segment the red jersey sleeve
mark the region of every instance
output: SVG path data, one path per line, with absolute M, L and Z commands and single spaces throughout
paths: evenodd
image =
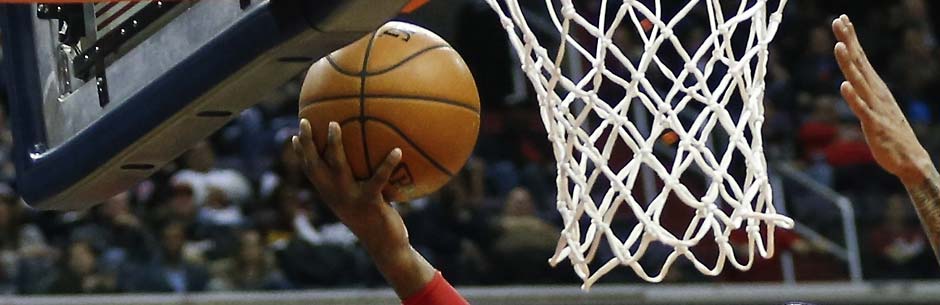
M 453 286 L 446 281 L 440 272 L 437 272 L 433 279 L 423 288 L 418 292 L 403 300 L 402 305 L 469 305 L 469 303 L 457 292 Z

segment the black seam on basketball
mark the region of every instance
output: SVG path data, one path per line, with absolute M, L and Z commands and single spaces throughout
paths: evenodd
M 362 73 L 357 73 L 346 70 L 338 65 L 335 61 L 334 62 L 331 55 L 326 57 L 327 62 L 338 72 L 344 75 L 356 77 L 360 77 Z
M 400 137 L 404 140 L 436 168 L 443 173 L 449 176 L 454 176 L 454 173 L 449 170 L 442 164 L 441 164 L 433 158 L 416 143 L 412 140 L 402 131 L 396 126 L 389 122 L 377 117 L 366 116 L 366 121 L 374 121 L 381 124 L 386 126 L 391 129 Z M 362 128 L 364 129 L 367 127 L 363 124 Z
M 367 67 L 363 66 L 362 70 L 358 73 L 347 70 L 338 65 L 330 55 L 326 57 L 327 62 L 338 72 L 347 76 L 360 77 L 364 75 L 365 77 L 380 75 L 391 71 L 401 66 L 423 54 L 433 50 L 446 48 L 453 49 L 448 45 L 443 44 L 439 45 L 434 45 L 418 51 L 410 55 L 399 62 L 389 67 L 373 72 L 367 72 Z M 372 46 L 373 41 L 371 39 L 367 49 L 367 54 L 368 54 Z
M 416 58 L 423 54 L 433 50 L 444 48 L 449 48 L 451 47 L 445 44 L 439 45 L 434 45 L 418 51 L 401 60 L 401 61 L 391 66 L 384 69 L 373 72 L 367 72 L 365 76 L 374 76 L 383 74 L 395 69 Z
M 449 105 L 466 109 L 478 114 L 480 113 L 480 109 L 475 108 L 460 102 L 452 100 L 437 98 L 421 96 L 397 95 L 385 95 L 379 94 L 373 95 L 365 94 L 364 98 L 404 99 L 432 103 L 437 103 Z M 318 103 L 335 102 L 360 98 L 360 95 L 349 95 L 347 96 L 334 96 L 314 99 L 306 102 L 305 107 Z
M 363 147 L 364 156 L 367 168 L 368 176 L 369 177 L 373 176 L 374 169 L 371 160 L 368 147 L 367 134 L 365 126 L 365 103 L 366 99 L 365 95 L 367 75 L 367 69 L 371 53 L 376 38 L 378 33 L 373 33 L 369 41 L 365 51 L 360 77 L 361 79 L 359 95 L 360 107 L 360 114 L 359 119 L 361 127 L 361 139 Z

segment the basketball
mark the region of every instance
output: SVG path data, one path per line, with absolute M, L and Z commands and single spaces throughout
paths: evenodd
M 478 93 L 473 77 L 460 55 L 445 41 L 437 35 L 421 27 L 400 22 L 389 22 L 372 34 L 336 51 L 313 64 L 306 74 L 299 100 L 299 117 L 309 119 L 314 131 L 314 140 L 321 151 L 325 149 L 329 122 L 334 121 L 340 124 L 348 162 L 355 177 L 362 180 L 371 177 L 376 168 L 395 147 L 402 149 L 402 161 L 394 170 L 383 193 L 392 201 L 405 201 L 426 195 L 437 190 L 459 171 L 469 157 L 475 145 L 480 123 L 480 109 Z

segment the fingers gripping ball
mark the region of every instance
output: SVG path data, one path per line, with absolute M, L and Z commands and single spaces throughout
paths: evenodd
M 466 162 L 476 142 L 480 120 L 480 106 L 476 87 L 470 71 L 460 56 L 442 38 L 427 30 L 407 23 L 389 22 L 374 33 L 325 57 L 311 66 L 305 78 L 299 101 L 300 117 L 309 119 L 314 131 L 314 141 L 322 153 L 327 142 L 327 127 L 330 121 L 339 122 L 342 129 L 342 140 L 348 162 L 355 177 L 360 180 L 370 178 L 378 166 L 395 147 L 402 148 L 403 159 L 394 170 L 383 193 L 389 201 L 402 201 L 427 195 L 444 185 Z

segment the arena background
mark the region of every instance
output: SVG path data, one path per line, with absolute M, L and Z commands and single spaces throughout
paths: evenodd
M 874 64 L 888 83 L 928 151 L 940 158 L 939 103 L 940 59 L 935 18 L 940 5 L 922 0 L 886 1 L 828 1 L 792 0 L 771 53 L 764 133 L 776 188 L 788 214 L 803 225 L 793 231 L 778 233 L 779 255 L 745 273 L 728 270 L 719 277 L 704 277 L 689 266 L 677 265 L 663 284 L 646 285 L 625 268 L 612 273 L 588 294 L 577 289 L 580 282 L 565 264 L 553 270 L 548 266 L 561 221 L 554 209 L 554 164 L 538 114 L 537 103 L 517 69 L 503 32 L 490 9 L 479 0 L 433 1 L 415 14 L 401 18 L 431 28 L 453 44 L 470 65 L 479 85 L 483 110 L 480 139 L 475 154 L 461 174 L 436 195 L 400 206 L 415 247 L 475 304 L 779 304 L 789 299 L 829 304 L 891 303 L 940 303 L 940 284 L 934 282 L 940 270 L 900 183 L 876 166 L 862 139 L 855 119 L 837 94 L 842 79 L 832 54 L 831 20 L 840 13 L 850 13 Z M 125 194 L 85 212 L 60 213 L 31 211 L 18 200 L 9 152 L 12 142 L 4 117 L 0 121 L 0 207 L 0 303 L 19 304 L 331 304 L 396 303 L 396 299 L 349 233 L 319 205 L 292 152 L 284 149 L 297 124 L 297 96 L 300 77 L 269 96 L 212 137 Z M 108 296 L 54 297 L 90 293 Z

